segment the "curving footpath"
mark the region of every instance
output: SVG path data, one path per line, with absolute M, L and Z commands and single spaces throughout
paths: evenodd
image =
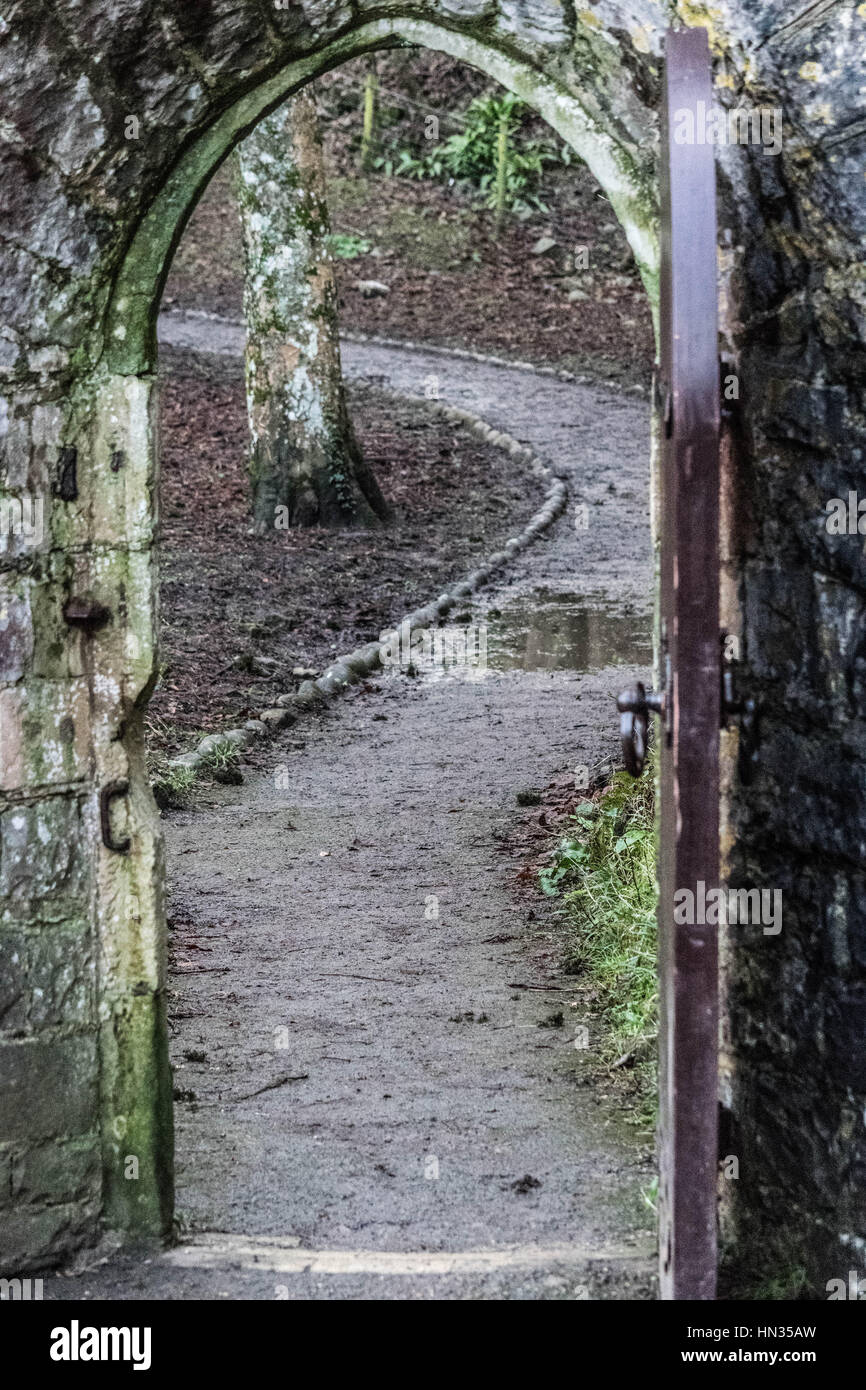
M 464 602 L 493 633 L 501 615 L 541 612 L 580 646 L 585 670 L 547 668 L 527 637 L 522 657 L 477 679 L 382 674 L 273 738 L 257 757 L 269 764 L 240 787 L 218 787 L 208 807 L 165 817 L 173 953 L 172 1000 L 181 1245 L 146 1265 L 128 1257 L 62 1281 L 63 1296 L 364 1299 L 549 1299 L 654 1297 L 652 1216 L 640 1195 L 651 1179 L 649 1156 L 592 1062 L 599 1029 L 573 978 L 562 975 L 555 912 L 547 901 L 517 893 L 514 881 L 523 859 L 512 838 L 520 816 L 517 793 L 611 758 L 617 743 L 613 694 L 641 670 L 619 664 L 592 609 L 648 627 L 652 587 L 648 515 L 648 413 L 645 401 L 602 386 L 437 352 L 350 341 L 344 349 L 344 369 L 395 390 L 438 397 L 444 408 L 470 411 L 514 438 L 568 487 L 568 510 Z M 174 316 L 161 322 L 162 339 L 196 352 L 239 352 L 241 331 L 218 321 Z M 588 1027 L 589 1048 L 574 1046 Z

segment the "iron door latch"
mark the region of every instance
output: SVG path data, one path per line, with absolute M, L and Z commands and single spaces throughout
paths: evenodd
M 651 712 L 664 716 L 666 702 L 663 692 L 647 691 L 642 682 L 638 682 L 621 693 L 617 700 L 617 707 L 620 713 L 620 731 L 623 759 L 626 770 L 632 777 L 638 778 L 643 771 L 646 759 L 649 716 Z
M 620 733 L 624 766 L 632 777 L 638 778 L 644 770 L 647 749 L 649 714 L 655 713 L 661 716 L 666 734 L 670 735 L 671 703 L 670 656 L 665 654 L 666 687 L 664 692 L 648 691 L 641 681 L 622 691 L 617 700 L 617 707 L 620 714 Z M 727 728 L 736 720 L 739 728 L 738 761 L 738 777 L 745 786 L 752 782 L 759 755 L 759 714 L 754 698 L 740 696 L 737 687 L 738 662 L 724 655 L 728 633 L 722 632 L 721 637 L 720 684 L 720 727 Z
M 114 780 L 105 784 L 100 791 L 100 819 L 102 839 L 105 846 L 112 851 L 122 854 L 128 853 L 131 845 L 130 836 L 125 836 L 120 839 L 115 839 L 111 825 L 111 806 L 114 800 L 127 794 L 129 790 L 129 783 L 125 780 Z

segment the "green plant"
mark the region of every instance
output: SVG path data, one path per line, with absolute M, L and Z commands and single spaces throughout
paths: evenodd
M 596 798 L 579 803 L 572 816 L 570 831 L 552 851 L 550 864 L 539 873 L 543 892 L 561 900 L 561 911 L 566 927 L 566 970 L 586 978 L 597 992 L 607 1032 L 606 1057 L 637 1070 L 644 1091 L 653 1092 L 653 1044 L 657 1029 L 658 995 L 656 969 L 654 766 L 652 756 L 642 777 L 636 781 L 620 771 Z
M 800 1265 L 794 1265 L 777 1274 L 767 1277 L 752 1288 L 748 1296 L 751 1301 L 798 1301 L 804 1299 L 809 1290 L 809 1280 L 805 1269 Z
M 538 190 L 545 166 L 558 162 L 570 163 L 570 149 L 553 141 L 519 137 L 525 106 L 512 93 L 479 96 L 468 107 L 463 118 L 464 128 L 430 150 L 419 155 L 407 149 L 400 150 L 397 158 L 381 156 L 376 163 L 387 173 L 417 179 L 433 179 L 467 184 L 484 194 L 487 206 L 524 213 L 534 209 L 547 212 Z
M 368 253 L 372 248 L 370 243 L 366 238 L 354 233 L 333 233 L 327 237 L 327 247 L 333 256 L 340 259 L 353 260 Z
M 202 750 L 202 759 L 200 766 L 202 770 L 209 771 L 216 776 L 236 770 L 240 759 L 238 747 L 231 740 L 218 738 L 213 744 Z
M 376 140 L 378 81 L 376 70 L 376 60 L 375 55 L 369 60 L 370 64 L 365 79 L 363 105 L 363 119 L 360 160 L 362 170 L 367 171 L 371 166 L 373 146 Z
M 659 1176 L 655 1175 L 646 1187 L 642 1187 L 640 1193 L 641 1198 L 645 1205 L 655 1214 L 658 1209 L 659 1183 Z
M 196 783 L 196 773 L 193 768 L 183 765 L 172 765 L 161 755 L 154 755 L 149 758 L 149 767 L 151 786 L 157 805 L 164 809 L 188 806 L 190 795 Z

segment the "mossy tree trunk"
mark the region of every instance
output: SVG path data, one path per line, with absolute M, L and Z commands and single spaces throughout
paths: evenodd
M 253 511 L 257 526 L 376 525 L 387 516 L 387 507 L 371 470 L 366 466 L 350 421 L 343 384 L 338 331 L 337 293 L 328 243 L 329 225 L 322 147 L 314 98 L 305 90 L 261 122 L 238 149 L 239 195 L 245 259 L 244 303 L 247 337 L 245 358 Z

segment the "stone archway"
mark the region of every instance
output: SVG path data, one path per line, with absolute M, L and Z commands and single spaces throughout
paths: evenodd
M 51 14 L 25 2 L 0 31 L 0 62 L 9 113 L 0 154 L 12 195 L 2 231 L 5 326 L 0 339 L 4 386 L 4 489 L 45 499 L 44 536 L 4 538 L 2 712 L 3 938 L 13 981 L 2 1041 L 8 1162 L 36 1174 L 4 1244 L 16 1266 L 46 1264 L 94 1237 L 101 1224 L 146 1235 L 165 1231 L 170 1220 L 170 1091 L 164 1044 L 159 828 L 142 769 L 140 717 L 155 675 L 152 551 L 154 474 L 153 323 L 164 272 L 188 214 L 215 166 L 262 114 L 318 71 L 397 40 L 439 47 L 485 70 L 538 109 L 591 166 L 627 233 L 651 293 L 655 271 L 653 134 L 660 44 L 671 6 L 606 0 L 575 12 L 548 1 L 396 6 L 388 17 L 313 4 L 166 4 L 158 16 L 140 0 Z M 817 5 L 792 18 L 734 0 L 712 10 L 680 0 L 677 15 L 710 28 L 720 100 L 781 107 L 787 148 L 775 162 L 756 147 L 721 150 L 723 339 L 743 387 L 727 508 L 728 538 L 722 607 L 764 714 L 760 777 L 748 793 L 729 776 L 728 862 L 733 873 L 789 894 L 788 927 L 773 958 L 749 945 L 729 952 L 723 1096 L 741 1163 L 730 1228 L 740 1247 L 760 1240 L 792 1206 L 808 1213 L 810 1260 L 841 1259 L 863 1203 L 854 1181 L 863 1161 L 864 1068 L 856 1047 L 866 1015 L 859 853 L 866 813 L 859 719 L 863 554 L 828 537 L 818 524 L 825 499 L 847 494 L 865 443 L 863 402 L 866 313 L 858 250 L 866 206 L 856 155 L 865 135 L 857 118 L 864 7 Z M 99 789 L 129 783 L 110 811 L 114 836 L 132 835 L 132 854 L 115 854 L 101 843 Z M 139 1179 L 124 1178 L 126 1156 L 139 1159 Z

